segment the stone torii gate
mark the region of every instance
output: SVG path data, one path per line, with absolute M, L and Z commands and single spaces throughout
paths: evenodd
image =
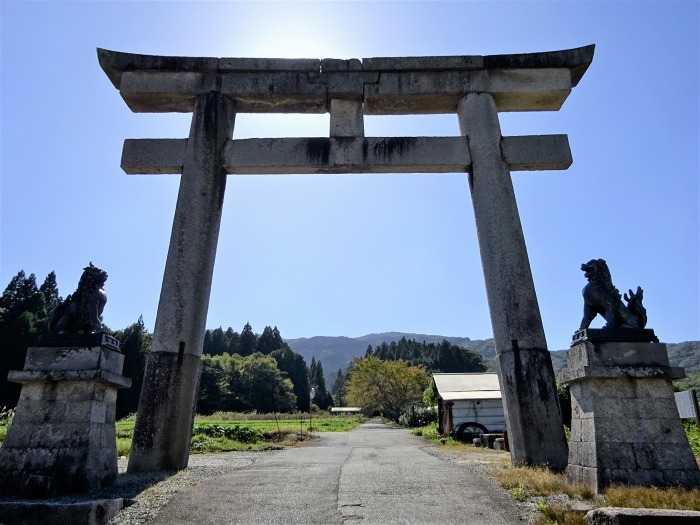
M 547 465 L 560 471 L 567 465 L 567 449 L 553 374 L 510 174 L 512 170 L 564 170 L 572 163 L 567 135 L 502 137 L 498 111 L 558 111 L 593 59 L 593 45 L 570 50 L 516 55 L 326 59 L 201 58 L 137 55 L 98 49 L 99 63 L 132 112 L 193 112 L 189 139 L 126 139 L 120 164 L 127 174 L 181 174 L 181 180 L 150 355 L 146 366 L 128 471 L 181 469 L 187 466 L 201 364 L 201 355 L 227 174 L 269 174 L 422 172 L 427 173 L 468 172 L 498 364 L 513 463 Z M 329 113 L 330 137 L 306 138 L 232 139 L 235 113 Z M 363 115 L 436 114 L 457 113 L 461 137 L 364 137 Z

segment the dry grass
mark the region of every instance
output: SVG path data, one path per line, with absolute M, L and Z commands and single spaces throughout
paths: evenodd
M 594 496 L 591 490 L 581 484 L 573 485 L 568 484 L 564 474 L 558 474 L 541 467 L 519 467 L 507 466 L 495 471 L 495 477 L 502 487 L 510 490 L 522 486 L 528 496 L 533 497 L 557 494 L 564 494 L 568 496 L 591 500 Z
M 502 465 L 494 470 L 494 476 L 501 486 L 510 491 L 513 497 L 520 501 L 532 500 L 536 498 L 546 498 L 534 503 L 539 513 L 533 525 L 587 525 L 584 512 L 576 511 L 558 503 L 548 503 L 547 498 L 555 499 L 562 494 L 570 498 L 586 500 L 592 507 L 611 506 L 620 507 L 653 508 L 700 511 L 700 489 L 617 486 L 608 487 L 602 496 L 597 496 L 585 486 L 568 484 L 564 474 L 557 474 L 541 467 L 515 467 L 508 465 Z
M 606 506 L 645 508 L 653 508 L 700 511 L 700 489 L 665 488 L 649 487 L 612 486 L 607 488 L 604 494 L 604 498 Z
M 700 511 L 700 489 L 665 488 L 649 487 L 612 486 L 607 489 L 602 496 L 597 496 L 585 486 L 568 484 L 564 474 L 557 474 L 541 467 L 521 467 L 503 466 L 494 471 L 494 475 L 501 486 L 510 491 L 514 498 L 523 501 L 538 497 L 551 497 L 563 495 L 573 498 L 586 500 L 594 507 L 607 506 L 645 508 L 656 508 Z M 573 510 L 558 504 L 549 504 L 545 499 L 534 504 L 539 513 L 534 525 L 586 525 L 585 513 Z
M 536 518 L 533 525 L 557 525 L 561 524 L 566 525 L 589 525 L 585 517 L 585 513 L 569 510 L 561 507 L 545 505 L 537 508 L 541 512 Z

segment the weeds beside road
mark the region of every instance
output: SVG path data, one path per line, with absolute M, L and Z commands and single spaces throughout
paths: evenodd
M 422 436 L 436 445 L 443 452 L 456 461 L 477 463 L 488 466 L 488 471 L 500 486 L 508 490 L 514 499 L 532 506 L 538 513 L 534 525 L 587 525 L 584 514 L 591 509 L 606 506 L 640 508 L 652 508 L 700 511 L 700 489 L 612 486 L 601 495 L 597 496 L 584 486 L 567 484 L 565 473 L 558 474 L 544 468 L 514 467 L 507 452 L 480 448 L 447 438 L 440 438 L 434 424 L 412 430 L 414 434 Z M 691 446 L 700 465 L 700 434 L 694 423 L 686 422 L 686 429 Z

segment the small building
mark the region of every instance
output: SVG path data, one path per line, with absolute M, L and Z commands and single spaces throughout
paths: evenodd
M 360 407 L 332 407 L 330 410 L 332 415 L 347 415 L 358 414 L 362 411 Z
M 495 433 L 504 432 L 506 428 L 504 412 L 498 375 L 494 373 L 437 373 L 433 375 L 438 403 L 438 424 L 440 434 L 444 435 L 452 432 Z

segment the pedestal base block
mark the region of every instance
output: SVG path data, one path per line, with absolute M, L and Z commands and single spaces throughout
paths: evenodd
M 700 473 L 677 411 L 671 380 L 682 375 L 682 370 L 669 367 L 665 345 L 658 343 L 582 342 L 572 346 L 569 352 L 569 369 L 564 378 L 570 387 L 572 403 L 572 423 L 567 478 L 572 483 L 582 483 L 598 494 L 609 484 L 618 483 L 641 486 L 671 486 L 700 487 Z
M 101 346 L 85 348 L 34 347 L 28 350 L 24 371 L 10 371 L 9 379 L 23 384 L 14 419 L 0 450 L 0 494 L 36 498 L 43 498 L 88 491 L 109 485 L 117 478 L 117 465 L 115 419 L 117 388 L 130 386 L 131 381 L 121 376 L 124 356 L 115 350 Z

